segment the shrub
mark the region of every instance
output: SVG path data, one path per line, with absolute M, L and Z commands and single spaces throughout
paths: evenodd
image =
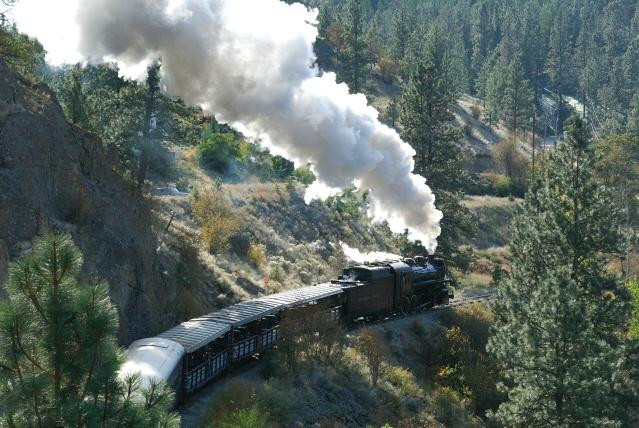
M 254 267 L 259 268 L 265 263 L 266 259 L 264 248 L 261 244 L 251 243 L 248 250 L 247 255 L 248 260 Z
M 422 391 L 416 382 L 413 375 L 409 370 L 399 367 L 391 366 L 386 369 L 384 373 L 385 379 L 399 389 L 401 396 L 408 397 L 421 397 Z
M 504 398 L 495 385 L 502 379 L 501 369 L 490 355 L 485 352 L 486 346 L 490 332 L 490 327 L 494 322 L 494 314 L 483 304 L 473 304 L 456 310 L 446 311 L 442 314 L 442 322 L 449 327 L 445 331 L 442 349 L 441 365 L 438 371 L 438 381 L 460 393 L 471 401 L 477 414 L 482 415 L 488 410 L 497 408 Z
M 231 250 L 237 255 L 242 257 L 246 257 L 249 251 L 251 244 L 251 235 L 246 232 L 239 232 L 231 237 L 230 242 Z
M 316 178 L 311 169 L 310 165 L 306 165 L 296 169 L 293 174 L 296 179 L 301 183 L 306 186 L 311 185 L 316 179 Z
M 518 197 L 522 197 L 525 195 L 526 189 L 525 185 L 514 182 L 507 176 L 493 172 L 480 173 L 475 181 L 475 185 L 469 190 L 469 194 L 484 195 L 489 195 L 503 197 L 513 195 Z
M 272 162 L 273 178 L 280 179 L 284 179 L 293 175 L 295 170 L 293 162 L 281 156 L 277 155 L 273 156 L 271 162 Z
M 277 361 L 282 364 L 284 369 L 289 372 L 295 373 L 304 361 L 313 360 L 324 363 L 336 362 L 343 354 L 345 346 L 345 331 L 343 325 L 331 319 L 326 304 L 316 308 L 314 314 L 301 319 L 293 313 L 284 316 L 280 324 L 280 329 L 283 339 L 278 345 L 278 356 Z
M 379 378 L 382 373 L 384 361 L 387 353 L 382 340 L 378 333 L 370 329 L 366 328 L 361 331 L 357 337 L 356 346 L 357 351 L 363 356 L 369 371 L 372 384 L 376 386 Z
M 222 428 L 265 428 L 269 426 L 269 415 L 262 410 L 257 404 L 256 404 L 249 408 L 239 410 L 225 417 L 220 426 Z
M 197 222 L 200 226 L 200 232 L 201 238 L 204 244 L 211 253 L 216 254 L 227 249 L 231 238 L 237 234 L 241 227 L 241 222 L 237 219 L 228 203 L 219 191 L 210 191 L 194 197 L 192 204 L 192 209 Z
M 274 281 L 281 282 L 284 278 L 283 272 L 279 265 L 276 265 L 271 268 L 269 275 L 270 279 Z
M 19 32 L 9 24 L 10 20 L 6 19 L 0 26 L 0 40 L 3 59 L 12 67 L 27 77 L 31 79 L 35 80 L 38 73 L 45 65 L 45 51 L 43 47 L 37 40 Z
M 399 71 L 399 65 L 394 61 L 386 57 L 379 58 L 378 64 L 380 75 L 385 84 L 392 84 Z
M 326 205 L 332 208 L 345 218 L 349 218 L 355 220 L 359 219 L 361 217 L 362 209 L 365 203 L 366 193 L 361 199 L 353 189 L 347 189 L 341 194 L 327 198 Z
M 446 426 L 464 426 L 467 424 L 464 423 L 467 418 L 468 410 L 467 412 L 466 404 L 459 393 L 448 387 L 438 387 L 432 392 L 431 399 L 433 410 L 438 420 Z
M 503 140 L 495 146 L 493 153 L 493 161 L 497 164 L 510 180 L 516 183 L 521 187 L 525 187 L 528 176 L 529 161 L 519 149 L 519 143 L 513 138 L 509 138 Z
M 450 327 L 456 326 L 471 339 L 472 349 L 484 353 L 490 332 L 490 328 L 494 322 L 494 314 L 485 304 L 479 303 L 468 305 L 452 310 L 442 311 L 441 318 L 443 324 Z
M 230 427 L 242 427 L 259 428 L 268 426 L 268 414 L 264 411 L 260 401 L 257 396 L 255 387 L 252 383 L 241 380 L 233 380 L 221 391 L 210 407 L 204 422 L 201 426 Z
M 208 168 L 221 174 L 226 174 L 229 170 L 232 163 L 235 162 L 244 163 L 244 156 L 242 145 L 233 133 L 214 133 L 209 131 L 204 133 L 202 142 L 198 145 L 198 154 L 203 164 Z

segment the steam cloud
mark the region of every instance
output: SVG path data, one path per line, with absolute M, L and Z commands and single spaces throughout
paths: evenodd
M 347 259 L 356 263 L 376 262 L 394 260 L 400 260 L 401 256 L 392 253 L 384 252 L 376 252 L 362 253 L 359 249 L 353 248 L 349 246 L 345 243 L 341 242 L 340 244 L 343 251 Z
M 80 52 L 92 61 L 115 60 L 127 67 L 140 69 L 154 59 L 162 58 L 163 81 L 168 91 L 215 114 L 218 120 L 229 123 L 250 137 L 259 138 L 276 153 L 284 155 L 299 165 L 310 163 L 319 181 L 307 190 L 307 199 L 322 197 L 351 186 L 370 190 L 370 215 L 377 220 L 387 220 L 392 230 L 401 233 L 408 228 L 411 239 L 420 239 L 431 252 L 436 249 L 442 215 L 435 207 L 435 199 L 424 178 L 414 174 L 414 150 L 393 130 L 379 122 L 377 110 L 367 105 L 365 95 L 351 95 L 346 84 L 337 84 L 334 73 L 320 74 L 314 63 L 313 44 L 318 34 L 314 25 L 318 13 L 299 4 L 288 5 L 278 0 L 84 0 L 79 2 L 77 18 L 80 29 Z

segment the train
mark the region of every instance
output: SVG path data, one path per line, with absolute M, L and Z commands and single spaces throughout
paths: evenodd
M 164 382 L 174 389 L 178 404 L 232 368 L 262 354 L 283 338 L 279 322 L 293 312 L 298 323 L 320 311 L 326 314 L 328 322 L 341 322 L 348 324 L 377 320 L 447 303 L 454 295 L 450 286 L 452 282 L 444 260 L 433 256 L 418 257 L 352 265 L 346 268 L 339 277 L 328 282 L 261 297 L 239 303 L 184 322 L 154 337 L 141 339 L 132 343 L 127 350 L 126 359 L 119 372 L 122 377 L 137 373 L 144 386 L 156 381 Z

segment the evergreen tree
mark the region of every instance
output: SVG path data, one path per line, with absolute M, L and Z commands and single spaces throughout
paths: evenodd
M 569 77 L 570 60 L 569 56 L 570 48 L 568 30 L 568 22 L 565 11 L 560 8 L 559 12 L 556 17 L 550 35 L 549 50 L 547 60 L 547 72 L 558 100 L 556 132 L 559 136 L 563 135 L 563 124 L 566 113 L 564 96 L 567 89 Z
M 630 110 L 628 118 L 627 128 L 628 132 L 632 133 L 639 137 L 639 91 L 638 89 L 631 101 Z
M 442 235 L 439 241 L 438 252 L 446 257 L 456 254 L 456 247 L 463 236 L 472 236 L 474 232 L 474 225 L 471 213 L 460 203 L 464 191 L 471 181 L 463 166 L 463 156 L 458 142 L 461 138 L 461 132 L 450 125 L 453 116 L 452 112 L 455 102 L 455 91 L 448 83 L 446 70 L 438 67 L 444 67 L 445 63 L 436 60 L 418 65 L 411 75 L 400 101 L 400 122 L 402 126 L 401 137 L 416 150 L 416 171 L 425 178 L 437 197 L 438 207 L 444 213 L 445 219 L 442 223 Z
M 11 25 L 4 13 L 0 13 L 0 58 L 28 78 L 35 79 L 45 66 L 45 51 L 42 45 L 38 41 L 18 32 L 15 25 Z
M 605 270 L 607 256 L 623 254 L 624 237 L 620 232 L 622 217 L 609 190 L 600 185 L 593 174 L 596 156 L 585 123 L 574 116 L 567 124 L 569 131 L 567 141 L 552 153 L 542 176 L 527 195 L 523 213 L 514 223 L 511 247 L 513 258 L 512 279 L 501 283 L 495 298 L 494 308 L 499 321 L 489 342 L 489 349 L 504 367 L 507 381 L 503 388 L 509 397 L 492 416 L 506 426 L 627 426 L 630 406 L 636 404 L 636 367 L 630 361 L 630 348 L 636 345 L 623 337 L 628 325 L 630 312 L 629 295 L 618 279 Z
M 473 11 L 471 19 L 471 34 L 472 44 L 471 67 L 475 78 L 479 75 L 482 67 L 490 53 L 492 33 L 489 23 L 490 18 L 487 4 L 482 1 Z
M 157 109 L 157 102 L 160 90 L 159 84 L 160 80 L 160 69 L 161 65 L 158 61 L 149 66 L 147 70 L 146 87 L 146 99 L 144 113 L 143 131 L 140 157 L 137 181 L 139 190 L 143 188 L 148 168 L 149 158 L 149 152 L 151 148 L 151 120 Z
M 394 129 L 396 127 L 400 112 L 398 103 L 396 99 L 392 98 L 387 108 L 386 109 L 385 116 L 387 124 Z
M 32 252 L 11 266 L 7 289 L 10 301 L 0 306 L 0 399 L 3 409 L 2 419 L 7 426 L 58 427 L 116 426 L 177 427 L 180 421 L 174 416 L 166 412 L 172 398 L 167 388 L 152 384 L 152 390 L 141 391 L 136 380 L 131 378 L 121 382 L 116 375 L 122 360 L 122 351 L 118 348 L 115 337 L 118 323 L 117 311 L 109 299 L 107 286 L 103 284 L 80 286 L 75 280 L 82 263 L 81 255 L 69 236 L 51 235 L 38 240 Z
M 514 132 L 524 127 L 528 119 L 532 114 L 533 98 L 533 94 L 528 81 L 525 77 L 523 68 L 519 57 L 515 56 L 508 66 L 504 67 L 506 72 L 503 98 L 501 102 L 503 106 L 504 112 L 503 117 L 509 128 Z
M 489 124 L 490 128 L 501 119 L 504 106 L 502 102 L 506 87 L 506 77 L 508 73 L 507 64 L 503 61 L 497 61 L 493 66 L 487 62 L 480 75 L 482 79 L 479 89 L 481 95 L 485 101 Z
M 369 57 L 364 35 L 361 0 L 348 0 L 346 7 L 346 14 L 344 24 L 345 36 L 344 38 L 345 46 L 341 53 L 341 75 L 343 79 L 348 85 L 352 93 L 357 93 L 361 92 L 367 80 L 367 76 L 368 72 L 367 65 Z
M 66 76 L 62 93 L 62 99 L 65 112 L 68 118 L 73 124 L 81 126 L 85 125 L 87 118 L 85 108 L 85 96 L 83 92 L 82 77 L 82 70 L 80 64 L 76 64 L 71 71 Z
M 392 18 L 392 23 L 390 32 L 391 44 L 391 57 L 398 62 L 403 60 L 407 50 L 410 38 L 414 30 L 415 21 L 413 20 L 404 6 L 400 5 L 395 11 Z
M 335 51 L 329 40 L 329 32 L 335 23 L 335 12 L 332 6 L 328 2 L 324 2 L 319 6 L 318 23 L 318 37 L 314 45 L 314 49 L 317 59 L 316 61 L 321 70 L 328 70 L 333 69 L 334 65 L 333 59 L 335 55 Z

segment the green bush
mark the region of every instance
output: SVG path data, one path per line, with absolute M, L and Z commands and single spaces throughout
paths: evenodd
M 295 170 L 293 162 L 281 156 L 277 155 L 272 157 L 272 160 L 273 178 L 280 179 L 284 179 L 293 175 Z
M 266 259 L 265 251 L 263 246 L 255 243 L 251 243 L 248 250 L 247 255 L 248 260 L 254 267 L 259 268 L 265 263 Z
M 271 268 L 269 276 L 271 280 L 275 281 L 280 282 L 284 279 L 284 276 L 282 270 L 279 265 L 276 265 Z
M 492 172 L 481 173 L 474 181 L 476 183 L 469 189 L 468 193 L 475 195 L 488 195 L 502 197 L 512 196 L 523 197 L 527 189 L 523 186 L 513 182 L 505 175 Z
M 45 67 L 45 51 L 42 45 L 38 41 L 18 32 L 15 27 L 12 27 L 7 20 L 0 27 L 0 55 L 8 64 L 27 77 L 35 79 L 37 74 Z
M 307 186 L 311 185 L 316 179 L 316 178 L 311 169 L 310 165 L 306 165 L 296 169 L 293 174 L 296 179 L 301 183 Z
M 465 426 L 468 413 L 465 403 L 459 393 L 448 387 L 438 387 L 432 392 L 431 399 L 433 410 L 438 420 L 446 426 Z
M 239 410 L 225 417 L 220 426 L 222 428 L 265 428 L 269 426 L 269 418 L 268 413 L 264 413 L 262 409 L 256 404 L 249 408 Z
M 241 165 L 245 162 L 245 150 L 241 141 L 237 139 L 233 133 L 214 133 L 210 131 L 203 132 L 203 139 L 198 148 L 198 154 L 202 163 L 208 168 L 221 174 L 228 173 L 232 164 L 237 163 Z
M 359 219 L 361 216 L 363 208 L 365 204 L 366 194 L 361 197 L 352 189 L 347 189 L 341 194 L 327 198 L 326 205 L 333 209 L 343 217 L 355 220 Z

